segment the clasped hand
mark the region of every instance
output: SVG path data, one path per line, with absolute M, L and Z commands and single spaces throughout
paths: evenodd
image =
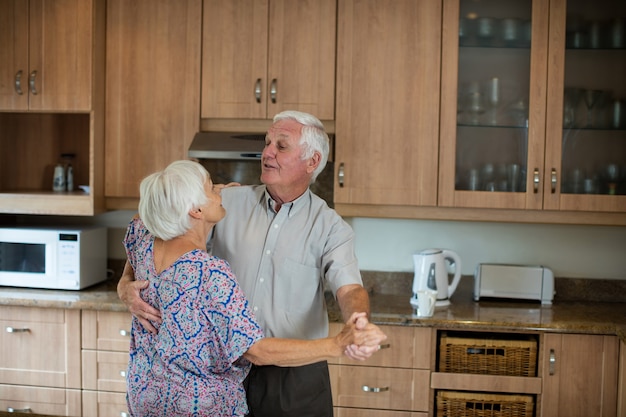
M 341 333 L 347 332 L 352 339 L 345 349 L 344 354 L 351 359 L 362 361 L 371 357 L 371 355 L 379 350 L 382 342 L 388 337 L 381 331 L 379 327 L 369 322 L 365 313 L 353 313 Z

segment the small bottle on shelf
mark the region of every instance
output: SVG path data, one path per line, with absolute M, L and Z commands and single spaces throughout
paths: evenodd
M 52 187 L 53 191 L 57 192 L 61 191 L 65 191 L 66 187 L 65 170 L 63 164 L 59 163 L 55 167 L 53 177 L 53 182 Z

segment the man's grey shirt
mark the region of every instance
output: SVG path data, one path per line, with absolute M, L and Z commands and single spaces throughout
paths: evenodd
M 354 248 L 354 233 L 351 227 L 323 200 L 308 190 L 295 201 L 283 205 L 278 213 L 273 209 L 274 203 L 263 185 L 224 188 L 221 193 L 227 216 L 216 225 L 209 246 L 213 254 L 226 260 L 231 266 L 266 336 L 305 339 L 321 338 L 328 336 L 328 318 L 324 295 L 324 287 L 335 293 L 341 286 L 362 283 Z

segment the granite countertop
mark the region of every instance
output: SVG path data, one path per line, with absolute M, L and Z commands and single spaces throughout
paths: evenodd
M 410 278 L 407 284 L 408 276 L 401 279 L 394 276 L 392 285 L 386 285 L 384 277 L 364 273 L 364 285 L 370 295 L 372 321 L 381 324 L 461 329 L 513 331 L 542 331 L 616 335 L 626 343 L 626 301 L 598 301 L 594 296 L 575 297 L 568 293 L 569 299 L 558 298 L 560 292 L 567 294 L 570 290 L 556 283 L 557 295 L 552 305 L 542 305 L 538 302 L 494 300 L 474 302 L 472 298 L 473 277 L 463 277 L 448 307 L 436 307 L 434 316 L 426 319 L 414 317 L 410 301 Z M 128 311 L 116 294 L 117 278 L 112 278 L 105 282 L 81 291 L 46 290 L 9 287 L 0 287 L 0 305 L 93 310 Z M 338 307 L 331 294 L 326 292 L 330 321 L 339 321 L 341 317 Z M 596 299 L 596 301 L 585 301 L 577 298 Z M 617 285 L 626 285 L 620 281 Z

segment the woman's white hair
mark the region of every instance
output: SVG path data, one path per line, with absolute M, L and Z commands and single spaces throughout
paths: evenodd
M 164 240 L 169 240 L 184 234 L 191 228 L 189 212 L 206 204 L 208 200 L 204 188 L 206 181 L 210 179 L 210 175 L 202 165 L 196 162 L 188 160 L 180 160 L 172 163 L 163 170 L 152 174 L 141 181 L 140 188 L 139 214 L 150 233 Z
M 315 152 L 319 152 L 321 156 L 321 160 L 319 165 L 313 173 L 310 183 L 314 183 L 317 177 L 325 167 L 327 163 L 329 155 L 329 137 L 325 131 L 323 123 L 319 119 L 312 115 L 307 113 L 296 111 L 284 111 L 275 115 L 273 119 L 274 123 L 281 120 L 294 120 L 303 125 L 300 141 L 300 145 L 302 148 L 302 159 L 307 159 L 312 157 Z

